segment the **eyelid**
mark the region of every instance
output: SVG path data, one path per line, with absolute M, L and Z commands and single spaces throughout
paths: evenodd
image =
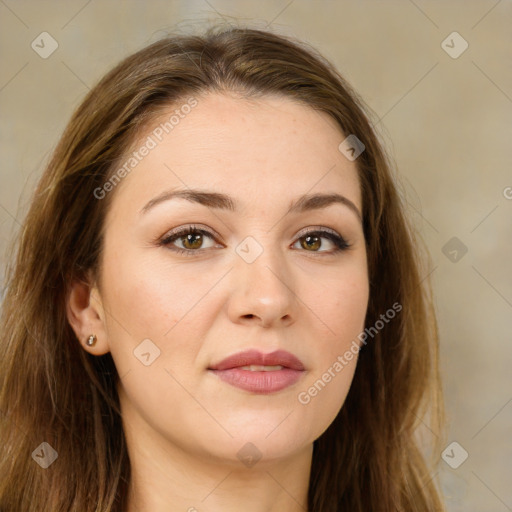
M 295 235 L 295 239 L 301 238 L 306 235 L 319 232 L 322 233 L 329 233 L 337 237 L 344 239 L 336 230 L 323 226 L 317 225 L 319 226 L 309 226 L 301 230 Z
M 161 242 L 165 242 L 174 237 L 178 238 L 187 234 L 191 232 L 197 232 L 202 234 L 206 234 L 214 239 L 218 239 L 222 237 L 215 231 L 203 225 L 199 224 L 190 224 L 186 225 L 180 226 L 169 231 L 161 238 Z

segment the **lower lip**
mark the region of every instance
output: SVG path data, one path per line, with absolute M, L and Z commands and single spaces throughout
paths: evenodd
M 257 371 L 243 370 L 239 368 L 233 368 L 225 370 L 209 370 L 220 377 L 221 380 L 241 389 L 255 393 L 266 394 L 279 391 L 292 385 L 298 381 L 304 372 L 287 368 L 271 371 Z

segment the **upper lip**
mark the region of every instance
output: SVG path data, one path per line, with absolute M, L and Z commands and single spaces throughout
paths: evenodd
M 254 349 L 237 353 L 226 358 L 216 364 L 209 367 L 212 370 L 225 370 L 239 367 L 252 365 L 267 366 L 274 366 L 279 365 L 288 368 L 300 371 L 305 369 L 302 362 L 294 355 L 284 350 L 279 350 L 265 354 Z

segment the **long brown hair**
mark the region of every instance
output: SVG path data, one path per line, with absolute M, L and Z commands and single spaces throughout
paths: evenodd
M 1 322 L 1 347 L 0 510 L 22 512 L 34 510 L 92 512 L 125 510 L 130 469 L 116 390 L 118 375 L 110 354 L 95 357 L 83 350 L 66 318 L 66 299 L 72 279 L 99 278 L 105 216 L 114 192 L 99 201 L 93 191 L 107 182 L 149 121 L 177 102 L 200 93 L 232 91 L 249 98 L 278 93 L 334 117 L 343 135 L 355 134 L 366 148 L 356 160 L 363 197 L 364 232 L 367 246 L 370 296 L 365 326 L 374 326 L 382 313 L 398 302 L 402 312 L 362 348 L 350 392 L 336 419 L 314 444 L 308 500 L 308 512 L 348 510 L 355 512 L 424 512 L 443 509 L 417 429 L 420 422 L 429 422 L 434 456 L 440 452 L 436 443 L 442 412 L 438 367 L 438 337 L 431 296 L 418 259 L 417 244 L 409 228 L 387 158 L 370 123 L 366 107 L 334 67 L 312 48 L 294 39 L 255 29 L 214 27 L 202 35 L 182 35 L 165 38 L 124 59 L 93 88 L 72 117 L 38 185 L 8 266 Z M 30 454 L 44 441 L 57 451 L 58 459 L 45 470 L 35 463 Z

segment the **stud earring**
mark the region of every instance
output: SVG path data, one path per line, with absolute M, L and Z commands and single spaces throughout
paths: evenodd
M 97 339 L 96 335 L 92 334 L 93 335 L 90 335 L 86 342 L 86 345 L 89 346 L 94 346 L 97 340 Z

